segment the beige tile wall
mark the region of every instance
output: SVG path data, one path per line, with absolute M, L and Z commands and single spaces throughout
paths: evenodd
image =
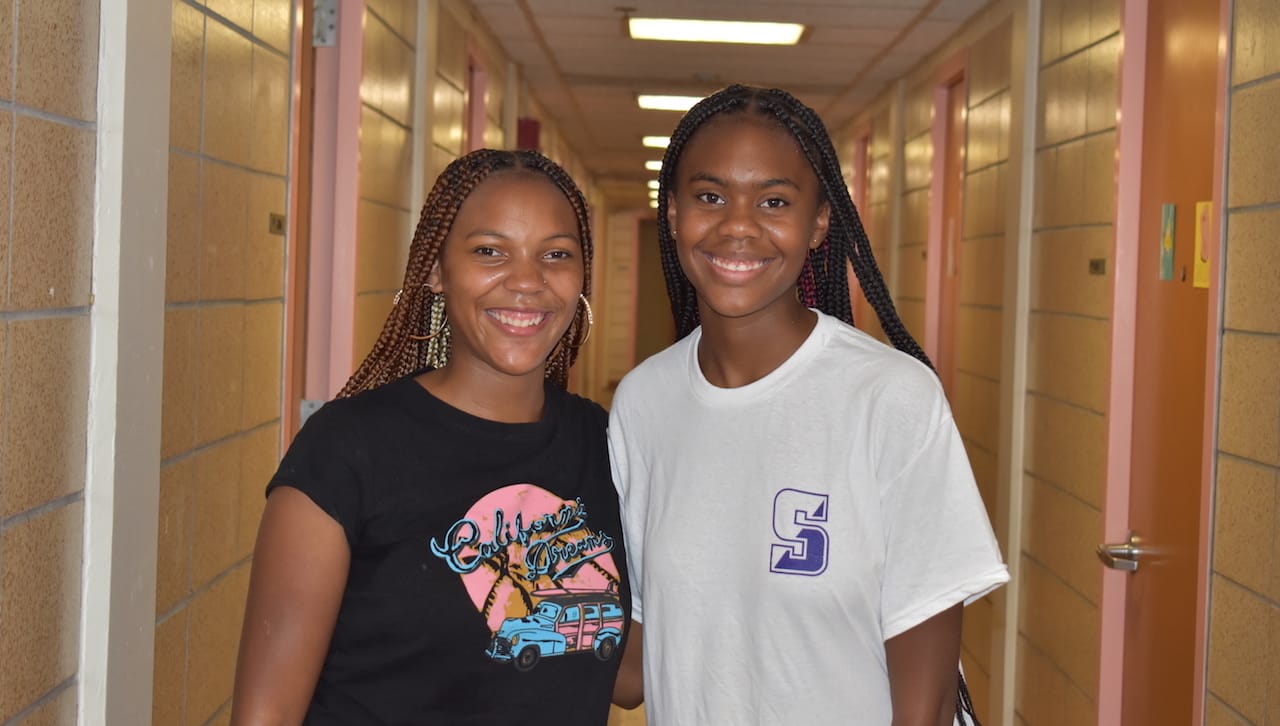
M 88 383 L 90 291 L 94 217 L 95 143 L 99 7 L 97 0 L 56 0 L 18 5 L 15 0 L 0 0 L 0 559 L 0 679 L 0 721 L 6 724 L 73 723 L 77 706 L 76 679 L 79 642 Z M 77 17 L 78 23 L 60 22 L 64 17 Z
M 269 213 L 286 213 L 288 107 L 290 83 L 290 0 L 173 0 L 167 263 L 153 717 L 155 725 L 216 723 L 227 716 L 252 546 L 264 502 L 263 489 L 279 458 L 285 237 L 268 232 Z
M 1101 257 L 1110 271 L 1113 234 L 1117 83 L 1120 44 L 1118 0 L 1046 0 L 1042 7 L 1042 50 L 1039 78 L 1037 117 L 1026 416 L 1024 435 L 1023 582 L 1018 610 L 1019 654 L 1016 706 L 1018 718 L 1024 724 L 1087 724 L 1095 721 L 1098 671 L 1100 575 L 1091 551 L 1100 534 L 1105 462 L 1105 430 L 1111 279 L 1089 273 L 1088 260 Z M 1001 186 L 999 177 L 987 183 Z
M 416 3 L 399 0 L 370 0 L 366 3 L 361 91 L 360 172 L 357 220 L 355 307 L 353 334 L 353 367 L 367 356 L 381 331 L 403 277 L 418 201 L 409 199 L 412 185 L 413 115 L 417 28 Z
M 1209 634 L 1206 724 L 1280 724 L 1280 536 L 1280 508 L 1276 507 L 1280 489 L 1280 305 L 1276 293 L 1280 286 L 1280 169 L 1273 146 L 1280 124 L 1280 5 L 1264 0 L 1235 0 L 1227 178 L 1227 228 L 1224 276 L 1224 332 L 1222 337 L 1217 472 Z
M 434 37 L 435 77 L 431 79 L 432 114 L 430 122 L 432 143 L 428 167 L 428 187 L 449 162 L 464 154 L 465 116 L 468 60 L 466 44 L 467 32 L 455 3 L 440 3 Z
M 1002 330 L 1003 267 L 1007 194 L 1005 179 L 1008 172 L 1011 113 L 1010 103 L 1011 19 L 1006 19 L 971 45 L 967 71 L 967 114 L 962 224 L 961 228 L 953 410 L 990 518 L 994 519 L 997 497 L 997 470 Z M 993 624 L 1000 620 L 992 598 L 985 598 L 965 608 L 962 659 L 979 717 L 990 719 L 989 697 L 992 673 Z

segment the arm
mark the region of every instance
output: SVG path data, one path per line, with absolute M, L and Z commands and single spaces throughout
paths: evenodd
M 258 534 L 236 672 L 231 722 L 235 726 L 271 726 L 302 723 L 328 649 L 346 583 L 351 553 L 342 527 L 301 491 L 283 485 L 269 495 Z
M 893 712 L 893 726 L 950 726 L 954 721 L 958 684 L 957 680 L 963 605 L 957 604 L 920 624 L 886 641 L 885 646 Z
M 642 657 L 643 645 L 641 623 L 632 620 L 626 640 L 612 698 L 614 704 L 625 709 L 635 709 L 644 701 Z

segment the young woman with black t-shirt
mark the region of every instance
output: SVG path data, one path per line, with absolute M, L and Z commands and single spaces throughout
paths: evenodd
M 590 331 L 589 276 L 592 250 L 585 201 L 563 169 L 537 153 L 480 150 L 449 164 L 428 196 L 411 248 L 404 284 L 373 350 L 335 400 L 318 411 L 301 430 L 271 481 L 255 553 L 236 678 L 232 724 L 576 724 L 603 726 L 607 717 L 629 618 L 630 598 L 617 501 L 610 479 L 603 409 L 564 390 L 569 367 Z

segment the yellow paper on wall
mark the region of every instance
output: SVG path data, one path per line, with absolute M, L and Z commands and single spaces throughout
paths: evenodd
M 1208 288 L 1210 283 L 1210 263 L 1207 256 L 1204 237 L 1209 230 L 1212 223 L 1212 202 L 1203 201 L 1196 204 L 1194 247 L 1194 263 L 1193 284 L 1195 288 Z

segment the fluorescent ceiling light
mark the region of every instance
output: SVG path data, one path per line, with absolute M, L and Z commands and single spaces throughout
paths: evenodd
M 642 142 L 644 146 L 654 148 L 666 148 L 669 144 L 670 140 L 670 136 L 644 136 Z
M 649 198 L 653 200 L 658 199 L 659 195 L 659 190 L 655 189 L 649 189 Z
M 650 199 L 649 204 L 650 208 L 657 209 L 658 205 L 658 201 L 655 199 Z
M 710 42 L 785 45 L 795 45 L 805 29 L 804 25 L 792 23 L 755 22 L 652 18 L 628 18 L 630 35 L 634 39 L 699 42 Z
M 658 180 L 648 180 L 648 188 L 651 190 L 657 190 L 661 187 Z
M 645 162 L 645 169 L 649 171 L 660 171 L 662 166 L 662 160 L 650 160 Z
M 683 112 L 688 110 L 704 97 L 697 96 L 640 94 L 637 98 L 637 103 L 641 109 L 652 110 L 676 111 Z

